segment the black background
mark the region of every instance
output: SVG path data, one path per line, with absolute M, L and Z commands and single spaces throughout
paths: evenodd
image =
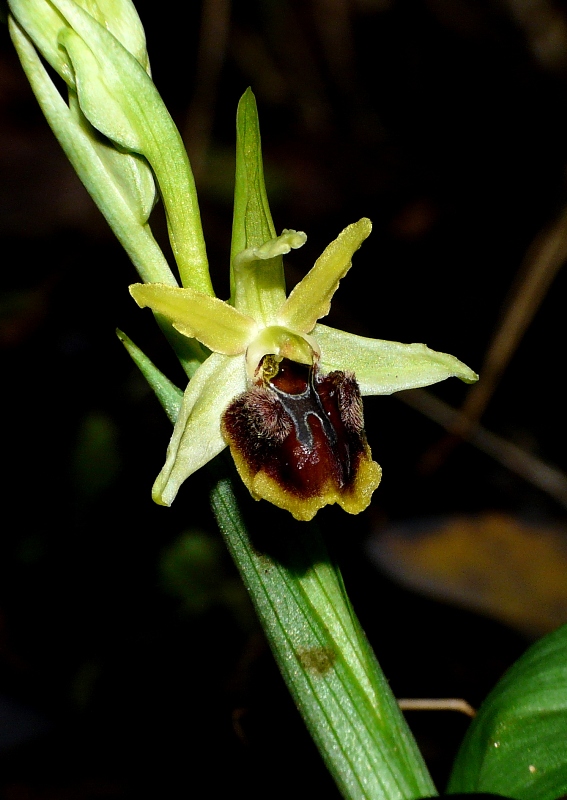
M 197 529 L 213 541 L 217 535 L 207 503 L 208 477 L 204 471 L 190 479 L 170 511 L 151 504 L 150 486 L 162 463 L 171 427 L 114 335 L 122 327 L 181 386 L 183 376 L 149 317 L 136 308 L 126 290 L 135 272 L 73 175 L 36 106 L 3 28 L 0 40 L 0 226 L 2 254 L 2 532 L 0 536 L 0 694 L 14 718 L 0 749 L 0 796 L 12 800 L 33 798 L 216 797 L 233 790 L 252 798 L 337 796 L 250 614 L 220 602 L 190 613 L 159 572 L 160 555 L 185 531 Z M 239 96 L 251 84 L 259 104 L 267 180 L 276 227 L 306 230 L 308 243 L 287 259 L 291 287 L 344 226 L 364 215 L 375 225 L 336 297 L 329 323 L 363 335 L 402 341 L 424 341 L 478 369 L 528 244 L 565 203 L 567 50 L 547 51 L 512 0 L 350 0 L 233 2 L 223 64 L 216 81 L 197 69 L 202 4 L 136 4 L 146 29 L 155 82 L 181 130 L 195 131 L 195 120 L 205 119 L 205 152 L 190 138 L 214 283 L 219 296 L 227 297 L 235 111 Z M 365 400 L 368 438 L 385 475 L 370 509 L 355 519 L 329 508 L 319 514 L 357 611 L 397 696 L 462 696 L 476 706 L 529 642 L 497 623 L 412 594 L 395 586 L 365 559 L 362 543 L 388 523 L 416 517 L 496 509 L 552 521 L 564 513 L 551 500 L 465 444 L 431 477 L 419 475 L 419 458 L 441 435 L 440 429 L 391 397 Z M 483 421 L 493 431 L 525 444 L 553 464 L 565 465 L 561 376 L 566 278 L 560 273 L 517 351 Z M 453 714 L 408 716 L 440 790 L 468 721 Z M 567 22 L 565 3 L 540 3 L 536 24 L 551 14 L 560 30 Z M 434 389 L 454 406 L 462 402 L 466 387 L 453 380 Z M 219 580 L 231 582 L 234 569 L 225 554 L 218 556 Z M 154 225 L 163 242 L 165 229 L 157 208 Z M 213 56 L 223 52 L 214 38 Z

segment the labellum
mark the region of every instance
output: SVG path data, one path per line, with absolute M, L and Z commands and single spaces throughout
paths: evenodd
M 310 520 L 323 505 L 337 502 L 348 513 L 358 513 L 368 506 L 373 492 L 380 482 L 381 469 L 372 459 L 364 430 L 362 402 L 358 385 L 352 372 L 335 371 L 325 374 L 321 373 L 316 362 L 310 366 L 267 354 L 259 364 L 252 387 L 232 401 L 222 417 L 222 433 L 229 445 L 239 474 L 255 499 L 265 499 L 291 512 L 296 519 Z

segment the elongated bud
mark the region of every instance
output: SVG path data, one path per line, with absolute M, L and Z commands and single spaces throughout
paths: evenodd
M 134 56 L 143 68 L 149 73 L 149 63 L 144 30 L 133 3 L 129 0 L 64 0 L 52 3 L 45 0 L 9 0 L 10 12 L 26 32 L 46 60 L 65 81 L 70 88 L 75 88 L 75 78 L 73 66 L 64 48 L 61 47 L 61 35 L 73 26 L 65 12 L 73 11 L 73 5 L 85 11 L 116 38 L 129 53 Z

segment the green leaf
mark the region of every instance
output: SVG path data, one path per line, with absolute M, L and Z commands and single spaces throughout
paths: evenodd
M 281 254 L 266 260 L 245 261 L 238 258 L 244 251 L 261 247 L 277 237 L 265 189 L 259 124 L 256 102 L 252 92 L 249 88 L 238 103 L 237 118 L 236 170 L 231 255 L 231 303 L 245 314 L 259 318 L 267 325 L 276 323 L 278 310 L 285 300 L 285 279 Z
M 243 522 L 229 480 L 221 478 L 212 491 L 213 510 L 260 618 L 283 676 L 327 765 L 344 796 L 350 800 L 403 800 L 436 795 L 436 791 L 410 732 L 350 605 L 338 570 L 331 562 L 320 534 L 315 524 L 294 522 L 283 512 L 265 504 L 262 510 L 262 529 L 256 531 L 252 542 Z M 276 558 L 258 543 L 259 535 L 264 543 L 271 542 L 277 551 Z
M 344 332 L 318 323 L 312 333 L 321 348 L 321 366 L 324 371 L 343 370 L 354 371 L 362 395 L 384 395 L 407 389 L 425 386 L 456 376 L 467 383 L 473 383 L 478 379 L 478 375 L 452 355 L 435 351 L 420 343 L 407 344 L 376 339 L 371 339 Z
M 519 800 L 552 800 L 567 793 L 567 626 L 563 626 L 534 644 L 509 670 L 484 702 L 469 729 L 457 757 L 448 788 L 448 793 L 471 792 L 487 792 L 504 795 Z

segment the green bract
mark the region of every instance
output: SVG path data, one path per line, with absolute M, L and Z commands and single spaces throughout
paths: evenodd
M 153 181 L 155 176 L 164 205 L 172 247 L 183 284 L 213 295 L 192 172 L 180 135 L 150 77 L 142 25 L 130 0 L 91 0 L 80 3 L 69 0 L 15 0 L 9 3 L 11 35 L 32 88 L 49 123 L 78 174 L 135 264 L 143 279 L 176 285 L 176 281 L 147 224 L 155 195 Z M 68 87 L 69 99 L 65 102 L 44 67 L 38 53 L 61 75 Z

